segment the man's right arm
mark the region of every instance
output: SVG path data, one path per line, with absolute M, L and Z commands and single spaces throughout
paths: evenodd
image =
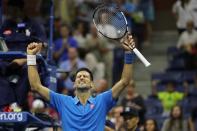
M 30 85 L 32 90 L 36 91 L 48 101 L 50 100 L 50 94 L 49 96 L 50 90 L 46 87 L 44 87 L 41 83 L 40 78 L 38 73 L 37 68 L 36 66 L 28 66 L 28 76 Z
M 27 48 L 27 57 L 28 73 L 28 77 L 30 85 L 32 90 L 36 91 L 47 100 L 49 101 L 50 99 L 50 90 L 42 85 L 40 79 L 40 77 L 37 70 L 36 64 L 35 60 L 36 61 L 35 55 L 41 50 L 42 46 L 41 44 L 36 43 L 32 42 L 34 43 L 30 43 Z M 28 59 L 29 57 L 28 56 L 34 57 L 29 59 Z

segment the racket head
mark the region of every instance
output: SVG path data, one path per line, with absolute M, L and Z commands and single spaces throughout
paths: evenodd
M 123 13 L 119 8 L 114 5 L 110 4 L 103 4 L 99 6 L 94 10 L 93 17 L 93 22 L 96 27 L 98 32 L 104 36 L 110 39 L 115 39 L 113 40 L 120 39 L 125 36 L 125 35 L 128 31 L 128 24 L 124 14 Z

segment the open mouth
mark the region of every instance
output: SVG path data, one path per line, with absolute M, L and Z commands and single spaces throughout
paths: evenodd
M 90 88 L 86 86 L 82 86 L 84 87 L 77 87 L 76 89 L 77 91 L 82 93 L 87 92 L 88 92 Z

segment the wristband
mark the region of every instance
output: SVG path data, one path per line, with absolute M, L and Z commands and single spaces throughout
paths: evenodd
M 36 55 L 27 55 L 27 65 L 30 66 L 35 66 L 36 64 Z
M 132 52 L 128 52 L 130 53 L 125 53 L 124 59 L 124 63 L 127 64 L 132 64 L 134 62 L 135 58 L 135 54 Z

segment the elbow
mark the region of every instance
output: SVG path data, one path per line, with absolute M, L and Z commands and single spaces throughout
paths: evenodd
M 34 83 L 30 83 L 31 90 L 34 91 L 38 91 L 39 89 L 39 84 Z

